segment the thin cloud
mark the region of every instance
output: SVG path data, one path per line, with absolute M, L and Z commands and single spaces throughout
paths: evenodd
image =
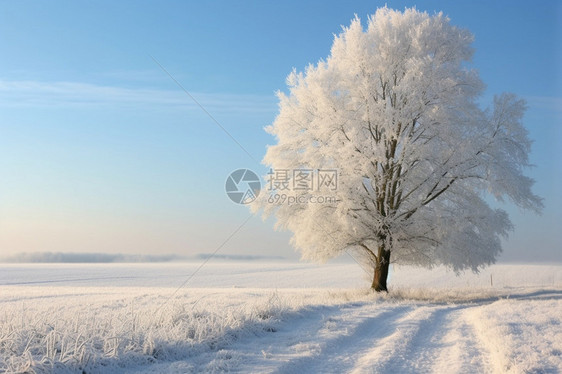
M 144 88 L 129 88 L 77 82 L 10 81 L 0 80 L 0 107 L 56 107 L 81 106 L 86 107 L 101 106 L 142 107 L 148 106 L 180 108 L 194 110 L 201 110 L 181 91 Z M 218 113 L 273 113 L 276 109 L 276 101 L 274 96 L 192 93 L 199 102 L 209 110 Z

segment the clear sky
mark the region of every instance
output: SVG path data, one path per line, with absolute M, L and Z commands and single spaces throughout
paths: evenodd
M 363 19 L 385 4 L 398 10 L 410 5 L 429 12 L 444 11 L 453 24 L 470 29 L 476 37 L 474 63 L 487 87 L 483 102 L 489 103 L 493 95 L 509 90 L 526 99 L 530 105 L 524 120 L 535 142 L 530 161 L 537 166 L 527 172 L 537 180 L 535 191 L 546 199 L 542 217 L 506 206 L 516 227 L 504 248 L 506 261 L 562 261 L 561 225 L 562 213 L 562 8 L 560 1 L 509 1 L 275 1 L 93 1 L 1 1 L 0 9 L 0 255 L 42 251 L 158 254 L 175 253 L 188 256 L 217 249 L 251 215 L 246 207 L 233 204 L 224 193 L 224 183 L 230 171 L 246 167 L 264 175 L 265 169 L 258 163 L 274 139 L 262 130 L 275 119 L 277 108 L 275 90 L 285 90 L 285 78 L 294 66 L 298 71 L 328 55 L 334 35 L 356 15 Z M 219 250 L 221 254 L 256 254 L 297 258 L 285 233 L 274 232 L 271 223 L 254 216 Z M 163 72 L 152 57 L 162 64 L 245 149 L 249 156 Z

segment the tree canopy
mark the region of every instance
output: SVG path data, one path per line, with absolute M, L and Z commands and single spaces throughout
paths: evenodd
M 492 263 L 501 251 L 501 237 L 507 235 L 512 225 L 505 211 L 489 207 L 489 195 L 501 200 L 506 198 L 520 207 L 538 212 L 542 206 L 541 199 L 530 191 L 534 181 L 522 173 L 527 166 L 531 143 L 522 122 L 526 103 L 511 93 L 495 96 L 491 109 L 482 109 L 479 104 L 484 87 L 476 71 L 470 68 L 473 37 L 469 31 L 453 26 L 444 14 L 431 15 L 414 9 L 397 11 L 384 7 L 368 19 L 366 28 L 357 17 L 334 40 L 330 55 L 302 72 L 293 71 L 287 78 L 288 93 L 279 92 L 279 114 L 267 131 L 276 137 L 277 144 L 268 147 L 263 163 L 274 169 L 332 169 L 338 171 L 338 182 L 334 201 L 300 204 L 272 203 L 267 194 L 253 204 L 252 208 L 277 217 L 277 227 L 293 232 L 292 244 L 300 250 L 304 259 L 323 261 L 347 251 L 354 251 L 363 262 L 375 270 L 374 289 L 385 290 L 388 261 L 430 267 L 440 263 L 459 271 L 467 268 L 477 271 L 480 266 Z M 290 193 L 308 198 L 319 191 L 299 190 Z

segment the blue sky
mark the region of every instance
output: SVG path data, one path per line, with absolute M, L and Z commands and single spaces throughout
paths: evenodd
M 248 167 L 262 174 L 266 170 L 258 164 L 273 139 L 262 130 L 277 116 L 276 90 L 285 90 L 285 78 L 294 66 L 298 71 L 328 55 L 334 35 L 356 15 L 363 19 L 385 3 L 398 10 L 411 5 L 431 13 L 442 10 L 456 24 L 476 34 L 474 63 L 487 87 L 483 102 L 489 102 L 495 93 L 513 92 L 529 101 L 525 122 L 535 142 L 530 160 L 537 166 L 528 173 L 537 180 L 536 192 L 545 198 L 546 209 L 541 217 L 506 206 L 517 228 L 504 246 L 503 261 L 562 261 L 561 241 L 557 232 L 562 220 L 562 166 L 562 71 L 562 7 L 558 1 L 485 1 L 447 2 L 443 1 L 275 2 L 260 1 L 160 2 L 151 1 L 47 2 L 0 2 L 0 253 L 4 255 L 25 251 L 111 252 L 148 254 L 169 253 L 188 255 L 214 251 L 249 217 L 249 210 L 230 202 L 224 192 L 224 183 L 231 170 Z M 289 234 L 272 231 L 272 224 L 254 216 L 221 249 L 221 254 L 257 254 L 298 258 L 288 243 Z M 251 158 L 206 115 L 160 68 L 152 58 L 164 66 L 247 151 Z

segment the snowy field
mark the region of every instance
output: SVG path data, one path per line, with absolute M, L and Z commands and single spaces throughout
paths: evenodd
M 364 271 L 357 264 L 330 264 L 322 266 L 286 263 L 232 263 L 216 264 L 211 261 L 192 277 L 199 264 L 0 264 L 0 373 L 190 373 L 209 372 L 270 373 L 562 373 L 562 265 L 496 265 L 477 275 L 469 273 L 459 277 L 440 268 L 431 271 L 400 267 L 391 269 L 389 295 L 370 294 Z

